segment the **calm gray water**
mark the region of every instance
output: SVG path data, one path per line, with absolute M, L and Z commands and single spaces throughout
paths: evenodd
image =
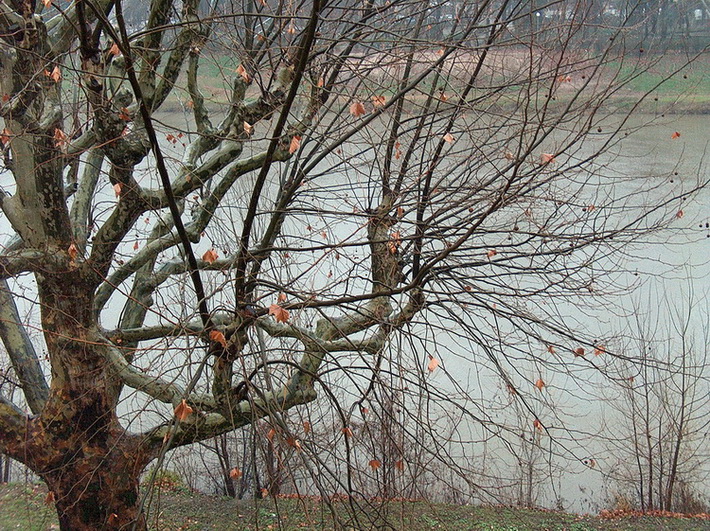
M 541 412 L 547 414 L 550 425 L 566 426 L 552 431 L 553 439 L 536 435 L 529 425 L 528 413 L 512 402 L 488 367 L 480 365 L 476 357 L 460 354 L 461 348 L 455 340 L 437 337 L 443 369 L 431 376 L 430 383 L 446 388 L 470 395 L 467 407 L 475 408 L 473 401 L 486 402 L 487 413 L 497 422 L 511 426 L 519 423 L 521 432 L 536 438 L 533 445 L 519 444 L 510 433 L 504 434 L 520 458 L 533 464 L 534 502 L 552 506 L 561 498 L 566 507 L 578 511 L 594 510 L 615 487 L 605 482 L 604 476 L 619 468 L 620 453 L 615 453 L 608 440 L 622 433 L 609 428 L 610 424 L 619 424 L 618 415 L 603 397 L 615 396 L 608 379 L 590 367 L 552 373 L 530 361 L 521 360 L 518 366 L 522 373 L 540 375 L 547 384 Z M 657 323 L 658 335 L 673 335 L 672 309 L 695 305 L 689 324 L 695 334 L 707 331 L 709 315 L 706 302 L 710 286 L 710 190 L 702 190 L 671 208 L 670 213 L 682 210 L 684 215 L 671 220 L 665 231 L 644 238 L 627 248 L 624 257 L 615 262 L 617 294 L 609 297 L 604 308 L 570 302 L 559 303 L 558 312 L 575 327 L 594 336 L 610 338 L 620 345 L 633 334 L 635 315 L 647 323 Z M 680 196 L 710 177 L 710 120 L 703 115 L 661 117 L 640 116 L 627 126 L 633 133 L 621 140 L 602 161 L 605 172 L 613 172 L 621 177 L 636 177 L 653 182 L 664 197 L 670 192 Z M 491 474 L 498 472 L 512 478 L 525 476 L 509 449 L 493 440 L 482 444 L 486 434 L 479 425 L 455 425 L 458 442 L 449 450 Z M 498 492 L 501 501 L 514 501 L 520 492 L 514 480 L 510 486 L 501 485 Z M 620 178 L 618 188 L 632 194 L 637 183 Z M 0 234 L 5 240 L 10 231 L 4 218 L 0 218 Z M 0 175 L 0 185 L 12 190 L 8 175 Z M 710 471 L 707 459 L 701 473 L 706 478 Z M 603 367 L 607 373 L 619 369 L 616 364 Z M 638 200 L 653 203 L 653 196 L 644 196 Z M 179 147 L 167 146 L 179 157 Z M 700 389 L 709 389 L 706 376 Z M 595 467 L 586 466 L 590 458 L 594 459 Z M 446 353 L 458 350 L 459 354 L 446 357 Z M 340 229 L 351 232 L 355 227 L 347 226 Z M 677 130 L 681 137 L 671 138 Z M 644 122 L 647 127 L 636 130 Z M 451 431 L 451 424 L 442 429 Z

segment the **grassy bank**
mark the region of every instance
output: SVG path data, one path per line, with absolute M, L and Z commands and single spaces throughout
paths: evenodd
M 314 530 L 341 528 L 346 529 L 365 529 L 367 520 L 375 522 L 373 528 L 390 528 L 414 531 L 434 529 L 443 530 L 567 530 L 571 531 L 604 530 L 695 530 L 710 529 L 710 519 L 700 517 L 612 515 L 606 517 L 577 515 L 561 512 L 499 507 L 473 507 L 405 501 L 375 502 L 363 502 L 355 509 L 363 518 L 356 523 L 346 518 L 345 501 L 334 502 L 330 505 L 314 499 L 290 499 L 286 498 L 243 501 L 191 493 L 185 490 L 155 493 L 150 510 L 150 529 L 169 531 L 282 529 L 287 530 L 309 529 Z M 46 489 L 40 486 L 12 484 L 0 486 L 0 530 L 41 531 L 58 528 L 53 508 L 45 505 Z M 336 525 L 329 507 L 334 509 L 341 519 Z
M 610 100 L 610 104 L 626 109 L 637 102 L 643 95 L 647 95 L 641 105 L 641 109 L 647 112 L 685 113 L 706 114 L 710 113 L 710 53 L 702 54 L 687 66 L 688 56 L 680 53 L 644 57 L 641 53 L 635 58 L 629 58 L 623 63 L 611 62 L 604 71 L 607 76 L 614 75 L 617 79 L 625 80 L 624 86 Z
M 688 65 L 689 55 L 677 52 L 660 55 L 646 54 L 631 51 L 624 61 L 611 61 L 595 74 L 602 79 L 600 86 L 608 84 L 619 86 L 604 104 L 612 112 L 626 112 L 634 108 L 643 113 L 692 114 L 710 114 L 710 52 L 697 57 Z M 206 55 L 202 61 L 200 72 L 201 89 L 209 107 L 216 109 L 226 105 L 231 93 L 230 84 L 235 72 L 237 58 L 229 55 Z M 483 107 L 491 105 L 500 112 L 514 111 L 518 104 L 519 87 L 512 86 L 509 90 L 499 91 L 492 101 L 482 100 Z M 562 107 L 583 83 L 583 72 L 577 72 L 572 82 L 558 91 L 553 107 Z M 188 107 L 189 95 L 184 91 L 177 90 L 164 104 L 162 110 L 169 112 L 190 111 Z M 500 59 L 491 59 L 495 71 L 500 73 L 513 66 Z M 362 88 L 368 93 L 364 98 L 368 102 L 371 86 L 366 79 Z M 388 98 L 395 90 L 393 86 L 390 90 L 384 88 L 378 91 Z M 425 96 L 417 93 L 407 98 L 414 102 Z M 185 85 L 183 79 L 178 85 Z

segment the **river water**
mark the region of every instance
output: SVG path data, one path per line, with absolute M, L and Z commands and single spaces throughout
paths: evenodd
M 648 374 L 645 380 L 652 392 L 667 393 L 667 404 L 651 401 L 658 414 L 651 414 L 654 436 L 677 420 L 679 357 L 683 351 L 696 366 L 687 373 L 694 377 L 692 422 L 687 426 L 686 477 L 702 495 L 710 495 L 710 372 L 707 346 L 710 341 L 710 189 L 692 190 L 710 178 L 710 119 L 704 115 L 683 116 L 637 116 L 624 130 L 630 131 L 601 161 L 606 172 L 649 181 L 660 197 L 677 196 L 659 216 L 667 221 L 665 229 L 638 239 L 612 261 L 609 293 L 602 304 L 556 302 L 560 316 L 574 329 L 603 339 L 620 358 L 641 359 L 643 349 L 651 349 L 653 361 L 670 371 Z M 504 501 L 520 501 L 530 480 L 533 502 L 552 507 L 559 504 L 568 509 L 584 512 L 606 507 L 616 495 L 628 496 L 634 490 L 626 480 L 636 472 L 630 446 L 634 423 L 641 430 L 640 419 L 628 420 L 630 407 L 624 389 L 635 388 L 637 397 L 645 394 L 639 387 L 644 380 L 641 365 L 602 355 L 585 368 L 566 368 L 555 374 L 523 360 L 516 365 L 523 371 L 537 372 L 546 383 L 544 406 L 533 407 L 554 428 L 541 434 L 527 425 L 531 414 L 516 407 L 498 389 L 501 416 L 514 423 L 515 416 L 522 417 L 521 432 L 536 444 L 516 445 L 512 452 L 492 444 L 492 452 L 519 482 L 505 491 Z M 459 375 L 473 373 L 472 367 L 456 361 L 448 370 Z M 637 182 L 620 180 L 620 187 L 633 196 Z M 654 205 L 655 195 L 646 193 L 638 197 L 638 204 Z M 515 477 L 516 457 L 522 460 Z M 569 356 L 569 367 L 578 361 Z
M 539 374 L 546 383 L 542 412 L 549 414 L 550 431 L 540 435 L 530 424 L 529 413 L 511 400 L 508 392 L 487 366 L 478 364 L 475 357 L 464 356 L 456 340 L 437 337 L 438 348 L 431 352 L 442 358 L 442 368 L 428 377 L 430 384 L 470 397 L 462 402 L 472 410 L 485 402 L 487 410 L 479 412 L 494 425 L 519 425 L 519 433 L 499 433 L 509 442 L 504 445 L 489 437 L 494 431 L 484 423 L 467 425 L 471 417 L 458 417 L 463 424 L 452 426 L 456 415 L 449 416 L 442 428 L 453 441 L 448 453 L 474 463 L 484 475 L 499 473 L 511 479 L 509 485 L 492 486 L 501 502 L 517 501 L 529 480 L 533 503 L 550 506 L 560 503 L 566 508 L 579 511 L 596 510 L 619 486 L 605 478 L 622 468 L 623 451 L 615 449 L 615 437 L 623 436 L 623 422 L 610 399 L 618 399 L 620 391 L 614 388 L 613 377 L 634 369 L 615 362 L 601 363 L 603 371 L 588 367 Z M 710 189 L 682 197 L 710 176 L 710 121 L 705 115 L 639 116 L 623 130 L 630 132 L 601 161 L 606 171 L 651 181 L 665 198 L 670 193 L 679 196 L 671 208 L 676 215 L 665 230 L 645 237 L 625 248 L 623 257 L 615 259 L 613 277 L 616 294 L 609 296 L 603 308 L 569 302 L 559 303 L 558 313 L 574 327 L 592 336 L 609 339 L 618 347 L 632 347 L 639 320 L 659 337 L 667 335 L 672 349 L 676 348 L 677 322 L 671 315 L 693 306 L 688 322 L 696 339 L 696 349 L 709 330 L 710 312 L 706 303 L 710 289 Z M 707 420 L 710 386 L 707 374 L 699 378 L 697 401 L 699 426 Z M 619 190 L 634 194 L 634 180 L 619 179 Z M 518 367 L 521 372 L 543 370 L 534 363 L 522 360 Z M 710 473 L 710 459 L 695 474 L 706 479 Z M 10 232 L 5 219 L 0 218 L 0 233 L 5 241 Z M 8 174 L 0 175 L 0 183 L 6 190 L 13 190 Z M 30 311 L 32 295 L 25 294 L 22 311 Z M 694 434 L 707 442 L 707 427 Z M 655 198 L 645 194 L 639 201 L 652 204 Z M 695 457 L 707 457 L 709 443 Z

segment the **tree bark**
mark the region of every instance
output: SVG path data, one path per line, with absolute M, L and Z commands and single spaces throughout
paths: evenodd
M 26 464 L 44 480 L 50 490 L 49 499 L 55 502 L 61 529 L 77 531 L 103 529 L 146 529 L 146 521 L 139 504 L 139 478 L 141 472 L 154 456 L 154 451 L 144 444 L 139 436 L 129 434 L 119 422 L 114 409 L 115 398 L 112 394 L 116 377 L 109 364 L 91 311 L 93 287 L 90 272 L 77 268 L 60 274 L 38 275 L 39 294 L 42 301 L 42 326 L 53 371 L 48 399 L 40 415 L 26 418 L 23 434 L 20 425 L 14 437 L 5 441 L 8 454 Z
M 89 440 L 83 448 L 65 456 L 72 460 L 68 465 L 41 475 L 51 490 L 51 496 L 55 501 L 61 530 L 90 530 L 147 529 L 145 517 L 140 508 L 139 489 L 139 479 L 140 469 L 135 460 L 124 454 L 120 447 L 108 448 L 106 444 L 94 445 Z
M 115 419 L 101 427 L 103 414 L 92 407 L 81 407 L 82 397 L 67 401 L 67 407 L 59 412 L 54 419 L 27 418 L 25 440 L 5 441 L 8 454 L 24 463 L 41 477 L 49 488 L 48 501 L 55 502 L 61 529 L 77 531 L 91 530 L 146 529 L 146 521 L 139 504 L 139 475 L 154 455 L 143 448 L 140 437 L 128 434 Z M 81 412 L 69 424 L 60 417 L 72 410 Z M 95 423 L 100 429 L 93 430 Z

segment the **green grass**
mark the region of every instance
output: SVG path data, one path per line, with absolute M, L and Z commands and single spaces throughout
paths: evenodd
M 629 57 L 622 63 L 613 61 L 605 69 L 605 76 L 616 76 L 616 80 L 625 84 L 610 103 L 625 106 L 631 102 L 636 102 L 641 95 L 649 94 L 643 105 L 645 109 L 651 106 L 660 108 L 672 105 L 671 111 L 678 112 L 710 113 L 710 54 L 705 53 L 694 60 L 691 64 L 687 64 L 688 58 L 683 54 L 667 54 L 660 56 L 644 56 L 640 54 L 636 57 Z
M 698 58 L 692 64 L 687 64 L 687 59 L 685 55 L 676 54 L 661 56 L 647 59 L 629 60 L 622 64 L 610 63 L 609 68 L 620 71 L 620 78 L 625 79 L 633 76 L 626 88 L 639 92 L 647 92 L 655 89 L 669 95 L 679 95 L 697 93 L 710 94 L 710 58 L 707 54 Z M 637 72 L 641 75 L 634 76 Z
M 0 485 L 0 529 L 4 531 L 16 529 L 24 531 L 43 531 L 49 529 L 58 529 L 55 509 L 44 504 L 47 493 L 46 488 L 38 485 L 28 485 L 10 484 L 8 485 Z
M 639 109 L 648 112 L 696 113 L 710 113 L 710 53 L 704 53 L 687 66 L 688 56 L 681 53 L 669 53 L 662 55 L 630 52 L 622 62 L 611 62 L 603 67 L 599 74 L 601 78 L 615 84 L 624 84 L 606 103 L 611 107 L 623 112 L 637 105 L 641 97 L 647 95 Z M 231 83 L 239 57 L 226 54 L 207 54 L 201 61 L 200 73 L 201 87 L 205 98 L 214 105 L 221 105 L 228 101 Z M 187 101 L 187 95 L 182 93 L 179 104 L 173 95 L 167 102 L 165 108 L 180 107 Z M 563 104 L 570 95 L 563 92 L 557 95 L 558 106 Z M 495 104 L 515 106 L 515 101 L 508 102 L 504 96 Z M 364 80 L 364 91 L 370 94 L 370 81 Z M 389 98 L 395 90 L 391 88 L 382 93 Z M 517 96 L 519 87 L 512 87 L 510 93 Z M 438 85 L 446 85 L 446 80 L 440 79 Z
M 694 518 L 646 517 L 629 517 L 610 519 L 552 511 L 499 507 L 477 507 L 405 501 L 375 502 L 360 502 L 355 508 L 356 520 L 352 519 L 347 502 L 342 500 L 327 504 L 311 498 L 293 499 L 236 500 L 191 493 L 183 488 L 174 491 L 155 493 L 149 516 L 149 528 L 162 531 L 241 530 L 260 530 L 273 529 L 294 530 L 361 529 L 404 529 L 408 531 L 439 530 L 505 531 L 528 530 L 588 531 L 597 530 L 680 530 L 684 531 L 710 529 L 710 521 Z M 26 531 L 57 529 L 54 509 L 44 504 L 47 489 L 38 486 L 12 484 L 0 486 L 0 530 L 20 529 Z

